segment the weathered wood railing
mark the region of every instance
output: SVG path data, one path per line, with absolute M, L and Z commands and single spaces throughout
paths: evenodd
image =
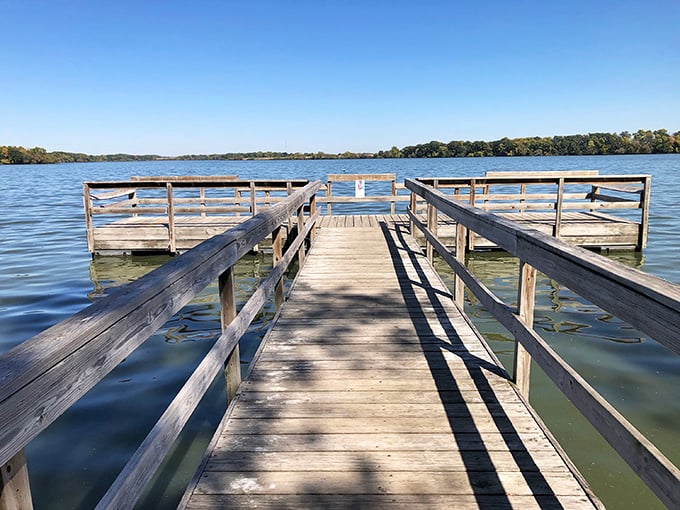
M 313 228 L 319 214 L 316 208 L 316 194 L 322 183 L 315 181 L 232 229 L 207 241 L 71 317 L 21 344 L 0 357 L 0 466 L 2 470 L 0 508 L 30 508 L 31 502 L 24 452 L 26 445 L 54 421 L 212 281 L 218 280 L 223 332 L 153 428 L 99 504 L 97 508 L 132 508 L 172 445 L 210 384 L 226 364 L 227 396 L 231 399 L 240 381 L 238 341 L 268 297 L 274 292 L 277 305 L 283 301 L 282 277 L 294 257 L 298 257 L 301 267 L 305 256 L 305 239 L 314 236 Z M 237 314 L 234 295 L 233 265 L 271 232 L 273 239 L 274 266 L 270 274 Z M 283 254 L 281 238 L 281 224 L 295 217 L 298 235 Z
M 558 171 L 553 172 L 487 172 L 486 176 L 477 178 L 417 178 L 418 181 L 449 193 L 453 198 L 487 211 L 507 213 L 550 212 L 554 213 L 553 235 L 560 238 L 563 222 L 563 214 L 567 212 L 585 211 L 592 213 L 605 211 L 609 213 L 624 210 L 639 210 L 637 249 L 646 248 L 651 187 L 651 175 L 598 175 L 596 171 Z M 422 203 L 410 206 L 412 211 L 422 211 L 426 206 Z M 469 249 L 474 247 L 470 240 Z
M 128 181 L 83 182 L 83 191 L 88 248 L 91 253 L 95 251 L 95 227 L 92 217 L 105 215 L 107 219 L 130 217 L 165 217 L 167 221 L 167 250 L 173 253 L 178 252 L 177 241 L 176 220 L 189 216 L 205 217 L 217 215 L 224 216 L 256 215 L 260 207 L 268 207 L 283 200 L 295 190 L 307 184 L 308 180 L 256 180 L 240 181 L 234 176 L 189 176 L 185 177 L 160 176 L 156 177 L 133 177 Z
M 532 229 L 527 228 L 456 199 L 424 183 L 408 179 L 405 184 L 408 189 L 428 204 L 427 225 L 420 221 L 419 216 L 409 211 L 412 224 L 423 232 L 427 240 L 429 258 L 435 249 L 455 271 L 454 298 L 459 307 L 463 307 L 465 285 L 480 302 L 515 338 L 514 379 L 520 392 L 528 399 L 530 361 L 534 360 L 569 399 L 668 508 L 680 508 L 680 471 L 661 452 L 598 393 L 533 330 L 533 315 L 536 271 L 540 271 L 600 307 L 617 316 L 651 337 L 676 354 L 680 354 L 680 286 L 659 279 Z M 465 240 L 467 229 L 478 233 L 520 259 L 518 302 L 516 308 L 504 303 L 465 267 Z M 455 250 L 451 251 L 437 239 L 437 213 L 442 213 L 457 221 L 457 238 Z
M 402 185 L 396 182 L 396 174 L 391 173 L 387 174 L 330 174 L 327 176 L 326 193 L 325 197 L 319 197 L 319 203 L 326 203 L 326 215 L 332 215 L 332 204 L 376 202 L 390 203 L 390 213 L 395 215 L 396 209 L 396 202 L 405 202 L 409 200 L 408 195 L 398 195 L 398 189 L 404 189 Z M 383 194 L 365 195 L 360 197 L 352 195 L 340 196 L 333 196 L 333 183 L 356 183 L 357 181 L 368 182 L 388 182 L 391 184 L 389 194 Z

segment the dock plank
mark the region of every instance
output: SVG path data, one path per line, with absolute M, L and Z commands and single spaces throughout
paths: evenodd
M 250 373 L 230 407 L 194 486 L 185 499 L 186 508 L 216 508 L 228 505 L 269 508 L 595 508 L 594 502 L 524 403 L 491 352 L 451 300 L 451 294 L 401 225 L 359 217 L 333 227 L 324 222 L 284 308 L 267 337 Z

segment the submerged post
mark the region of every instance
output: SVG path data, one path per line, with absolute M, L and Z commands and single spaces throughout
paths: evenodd
M 221 311 L 220 315 L 222 331 L 225 331 L 228 325 L 233 321 L 237 314 L 236 307 L 234 274 L 233 265 L 220 275 L 218 282 Z M 240 359 L 239 345 L 237 343 L 225 362 L 225 372 L 227 403 L 231 401 L 236 393 L 241 382 Z

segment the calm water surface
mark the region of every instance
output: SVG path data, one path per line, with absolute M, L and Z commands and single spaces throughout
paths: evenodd
M 198 175 L 237 174 L 243 178 L 325 178 L 327 173 L 397 173 L 397 177 L 482 175 L 485 170 L 528 170 L 597 169 L 602 173 L 649 173 L 653 175 L 649 244 L 643 254 L 621 252 L 608 254 L 621 262 L 680 284 L 680 266 L 677 255 L 680 225 L 676 212 L 680 197 L 680 155 L 651 156 L 508 158 L 407 160 L 110 163 L 0 167 L 0 353 L 82 309 L 115 287 L 133 280 L 169 259 L 165 257 L 114 257 L 91 260 L 86 247 L 81 183 L 86 180 L 121 180 L 133 175 Z M 218 335 L 219 313 L 214 284 L 204 291 L 63 416 L 29 445 L 27 452 L 34 501 L 36 509 L 93 507 Z M 625 416 L 642 431 L 676 464 L 680 464 L 680 442 L 677 430 L 680 413 L 680 358 L 544 276 L 537 284 L 536 330 Z M 539 370 L 534 366 L 530 400 L 604 502 L 609 508 L 662 508 L 660 504 L 609 447 Z M 139 507 L 146 508 L 174 508 L 224 410 L 224 386 L 219 376 Z M 467 264 L 500 296 L 512 303 L 515 299 L 518 262 L 505 254 L 471 254 Z M 513 340 L 470 295 L 465 307 L 507 368 L 511 369 Z M 238 296 L 241 302 L 272 267 L 268 255 L 249 255 L 237 268 Z M 268 305 L 240 343 L 244 363 L 250 360 L 273 312 Z M 446 279 L 451 280 L 450 270 L 438 263 Z M 371 212 L 365 206 L 351 211 Z

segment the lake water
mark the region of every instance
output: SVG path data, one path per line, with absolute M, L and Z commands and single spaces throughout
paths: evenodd
M 203 175 L 236 174 L 243 178 L 303 178 L 324 180 L 328 173 L 396 173 L 398 179 L 422 176 L 481 176 L 487 170 L 553 170 L 598 169 L 602 174 L 649 173 L 653 175 L 648 248 L 641 254 L 622 252 L 609 254 L 624 263 L 680 284 L 680 266 L 677 255 L 680 221 L 676 215 L 680 201 L 680 155 L 390 160 L 195 162 L 176 161 L 0 167 L 0 353 L 77 312 L 118 285 L 133 280 L 169 259 L 165 257 L 109 257 L 92 260 L 87 250 L 82 199 L 83 180 L 123 180 L 132 175 Z M 214 284 L 188 305 L 64 415 L 30 444 L 27 453 L 35 508 L 91 508 L 97 502 L 219 333 L 219 313 Z M 621 412 L 678 465 L 680 461 L 678 423 L 680 416 L 680 358 L 547 278 L 541 278 L 537 284 L 536 330 Z M 535 366 L 532 372 L 531 402 L 603 501 L 609 508 L 663 508 L 656 499 Z M 173 508 L 192 474 L 224 410 L 224 385 L 219 376 L 139 507 L 146 508 Z M 517 260 L 502 254 L 472 254 L 467 262 L 499 296 L 515 301 Z M 466 309 L 508 369 L 512 362 L 512 338 L 472 299 L 468 299 Z M 270 258 L 262 253 L 247 257 L 237 268 L 238 297 L 242 302 L 271 267 Z M 251 358 L 273 312 L 269 306 L 240 343 L 244 363 Z M 450 271 L 439 262 L 439 267 L 450 282 Z

